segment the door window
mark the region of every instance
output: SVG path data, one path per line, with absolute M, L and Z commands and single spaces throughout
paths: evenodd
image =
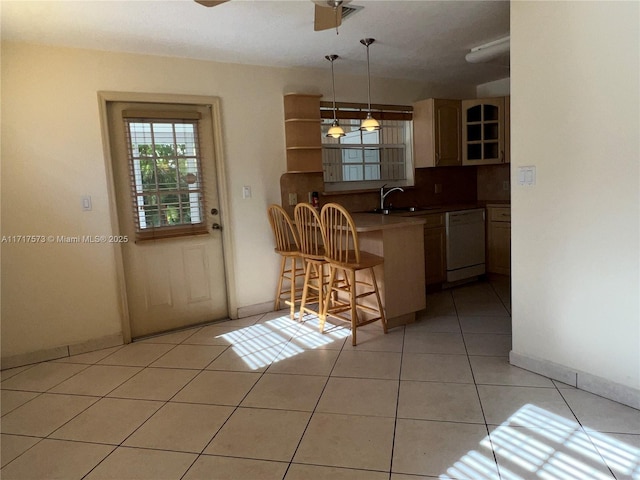
M 137 240 L 153 239 L 206 233 L 204 197 L 198 130 L 198 119 L 180 118 L 147 118 L 137 112 L 123 112 L 127 144 L 133 211 Z M 177 116 L 175 112 L 169 112 L 171 116 Z M 162 116 L 155 113 L 155 117 Z

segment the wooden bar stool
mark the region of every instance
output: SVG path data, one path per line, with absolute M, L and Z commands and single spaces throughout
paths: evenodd
M 337 203 L 329 203 L 323 207 L 320 215 L 324 233 L 325 257 L 329 265 L 330 269 L 327 291 L 324 304 L 324 312 L 320 317 L 320 331 L 323 331 L 327 315 L 351 323 L 352 345 L 356 346 L 356 333 L 358 327 L 380 320 L 385 334 L 387 333 L 387 324 L 374 272 L 374 267 L 383 263 L 384 259 L 379 256 L 359 250 L 358 237 L 353 219 L 346 209 Z M 370 279 L 369 283 L 362 278 L 358 279 L 355 273 L 365 271 L 369 273 Z M 367 305 L 361 301 L 370 295 L 375 297 L 374 305 Z M 341 272 L 347 281 L 338 282 L 336 275 Z
M 305 312 L 321 316 L 323 309 L 323 299 L 325 292 L 325 267 L 326 263 L 322 227 L 320 217 L 315 208 L 310 203 L 298 203 L 294 211 L 294 217 L 299 239 L 300 251 L 305 263 L 305 275 L 302 294 L 299 319 L 301 320 Z M 312 307 L 317 302 L 317 310 Z
M 281 256 L 281 264 L 275 299 L 274 310 L 280 310 L 281 300 L 290 307 L 290 314 L 292 321 L 295 317 L 295 302 L 301 298 L 301 290 L 298 286 L 298 279 L 301 279 L 304 273 L 304 265 L 299 266 L 301 259 L 300 250 L 297 236 L 290 218 L 286 211 L 279 205 L 273 204 L 268 207 L 268 217 L 274 234 L 276 246 L 274 250 Z M 285 285 L 288 281 L 288 289 Z M 283 296 L 287 297 L 283 300 Z

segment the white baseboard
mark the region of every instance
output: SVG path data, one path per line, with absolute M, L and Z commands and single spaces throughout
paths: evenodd
M 67 357 L 69 356 L 68 346 L 63 346 L 59 347 L 56 347 L 5 357 L 0 358 L 0 368 L 4 370 L 32 364 Z
M 237 313 L 237 318 L 243 318 L 247 317 L 266 313 L 274 311 L 274 302 L 272 301 L 251 305 L 238 308 Z
M 0 369 L 4 370 L 46 361 L 54 360 L 92 351 L 94 351 L 124 344 L 123 335 L 120 333 L 78 343 L 50 348 L 11 356 L 4 356 L 0 358 Z M 237 313 L 237 318 L 243 318 L 266 313 L 273 311 L 273 301 L 238 308 Z
M 509 356 L 509 360 L 512 365 L 540 374 L 583 390 L 640 410 L 640 389 L 635 388 L 620 384 L 604 378 L 564 366 L 550 361 L 524 355 L 511 351 Z
M 116 346 L 123 345 L 124 343 L 122 334 L 115 334 L 78 343 L 30 352 L 1 358 L 0 363 L 2 370 L 63 358 L 79 354 L 111 347 Z

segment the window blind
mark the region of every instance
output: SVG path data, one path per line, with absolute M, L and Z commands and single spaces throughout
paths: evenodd
M 136 236 L 136 241 L 202 234 L 207 233 L 205 222 L 204 187 L 198 130 L 200 114 L 196 112 L 172 111 L 140 111 L 126 110 L 123 115 L 128 152 L 131 197 Z
M 413 111 L 412 106 L 392 105 L 372 104 L 371 109 L 372 115 L 378 120 L 382 121 L 387 120 L 395 121 L 399 120 L 412 121 Z M 361 120 L 365 118 L 368 112 L 368 104 L 336 102 L 336 116 L 338 120 L 354 119 Z M 320 102 L 320 113 L 322 119 L 328 119 L 332 120 L 334 117 L 333 106 L 333 102 Z

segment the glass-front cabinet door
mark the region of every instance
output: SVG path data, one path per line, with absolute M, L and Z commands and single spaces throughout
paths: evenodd
M 462 130 L 463 158 L 463 165 L 480 165 L 505 163 L 505 110 L 504 97 L 496 98 L 468 100 L 462 100 L 462 114 L 463 126 Z

